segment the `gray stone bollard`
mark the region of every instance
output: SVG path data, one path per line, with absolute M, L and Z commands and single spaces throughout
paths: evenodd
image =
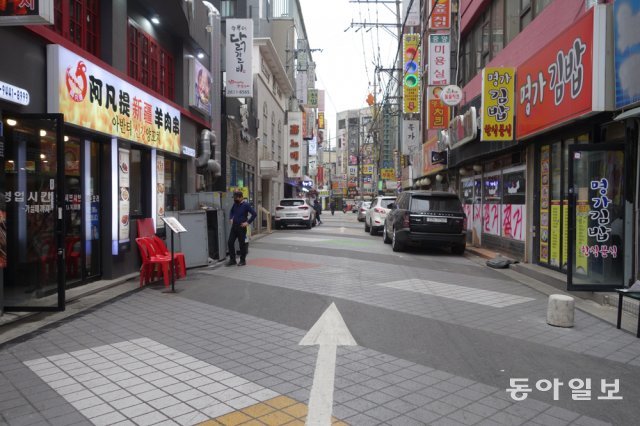
M 574 298 L 569 296 L 558 294 L 549 295 L 547 317 L 547 323 L 553 326 L 570 328 L 574 326 Z

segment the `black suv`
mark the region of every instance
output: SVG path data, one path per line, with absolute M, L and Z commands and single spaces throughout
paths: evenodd
M 401 193 L 385 219 L 383 230 L 383 241 L 387 244 L 391 243 L 393 251 L 402 251 L 407 244 L 420 244 L 438 246 L 450 246 L 454 254 L 463 254 L 466 246 L 466 217 L 460 200 L 457 195 L 451 193 L 419 190 L 414 190 Z

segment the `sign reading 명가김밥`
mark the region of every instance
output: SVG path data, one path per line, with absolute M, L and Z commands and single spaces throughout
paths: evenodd
M 227 19 L 226 22 L 226 94 L 227 97 L 253 97 L 253 92 L 252 56 L 253 38 L 253 21 L 250 19 Z
M 527 61 L 518 67 L 517 90 L 518 97 L 517 106 L 517 138 L 530 135 L 580 116 L 592 111 L 592 97 L 594 13 L 592 8 L 570 28 L 566 30 Z
M 65 122 L 113 136 L 129 140 L 174 153 L 180 153 L 180 112 L 175 108 L 106 71 L 89 61 L 58 45 L 48 45 L 47 49 L 48 75 L 48 113 L 63 113 Z
M 515 72 L 514 68 L 484 68 L 482 76 L 482 103 L 481 110 L 482 116 L 481 141 L 511 141 L 514 137 L 514 95 Z

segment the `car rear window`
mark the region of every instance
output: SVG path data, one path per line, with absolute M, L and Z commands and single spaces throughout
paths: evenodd
M 281 200 L 280 205 L 283 206 L 300 206 L 304 205 L 304 200 Z
M 411 201 L 411 206 L 410 210 L 414 212 L 440 211 L 453 212 L 461 212 L 463 211 L 461 203 L 458 198 L 431 196 L 414 196 Z
M 381 199 L 380 202 L 381 207 L 386 208 L 391 208 L 391 205 L 397 200 L 394 198 L 390 198 L 388 199 Z

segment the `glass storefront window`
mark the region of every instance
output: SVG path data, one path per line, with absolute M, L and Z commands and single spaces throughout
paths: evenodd
M 182 164 L 180 161 L 165 157 L 164 161 L 165 165 L 164 169 L 165 171 L 164 181 L 165 187 L 165 207 L 166 211 L 176 211 L 182 209 L 181 200 L 181 194 L 183 193 L 181 175 L 182 177 Z
M 0 212 L 6 219 L 6 258 L 0 258 L 0 263 L 6 266 L 3 270 L 5 308 L 10 311 L 28 307 L 56 308 L 63 304 L 60 300 L 63 290 L 60 268 L 64 267 L 58 254 L 61 244 L 57 233 L 61 231 L 57 218 L 58 206 L 63 206 L 59 197 L 58 165 L 59 145 L 58 125 L 62 125 L 62 118 L 53 119 L 24 116 L 10 117 L 8 113 L 3 120 L 5 141 L 4 162 L 5 181 L 4 190 L 5 211 Z
M 484 176 L 483 187 L 483 199 L 482 232 L 488 234 L 499 236 L 501 235 L 501 184 L 501 174 L 499 173 L 492 173 Z

